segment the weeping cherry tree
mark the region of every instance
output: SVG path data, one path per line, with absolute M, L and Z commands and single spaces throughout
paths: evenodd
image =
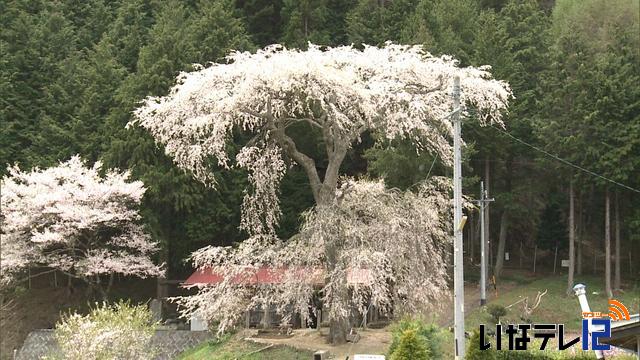
M 389 44 L 381 48 L 367 46 L 362 50 L 347 46 L 333 48 L 310 45 L 307 51 L 291 50 L 275 44 L 255 53 L 232 52 L 223 64 L 215 63 L 178 76 L 177 84 L 166 97 L 148 97 L 136 112 L 136 119 L 131 123 L 147 129 L 181 168 L 191 171 L 197 179 L 215 188 L 216 180 L 212 167 L 227 169 L 236 166 L 247 169 L 250 185 L 243 202 L 241 227 L 250 237 L 237 248 L 206 248 L 194 253 L 196 267 L 213 267 L 225 275 L 221 283 L 205 287 L 196 298 L 182 300 L 188 314 L 197 310 L 220 322 L 219 331 L 232 324 L 242 312 L 257 304 L 276 304 L 281 311 L 291 306 L 304 317 L 308 312 L 313 289 L 309 276 L 323 278 L 320 293 L 329 313 L 331 342 L 344 341 L 352 312 L 363 312 L 362 300 L 366 297 L 382 309 L 400 307 L 414 309 L 430 302 L 446 290 L 445 278 L 443 245 L 451 218 L 441 213 L 449 207 L 447 189 L 432 183 L 418 195 L 402 195 L 385 189 L 382 183 L 357 182 L 345 179 L 348 189 L 340 185 L 340 167 L 349 149 L 367 132 L 377 134 L 380 139 L 408 139 L 421 151 L 432 152 L 448 163 L 452 160 L 450 115 L 452 108 L 450 90 L 454 76 L 461 78 L 463 115 L 472 107 L 480 121 L 501 123 L 501 115 L 511 94 L 508 84 L 491 78 L 489 67 L 459 68 L 456 61 L 448 56 L 433 57 L 420 47 Z M 281 214 L 279 206 L 279 185 L 288 168 L 300 165 L 307 175 L 316 205 L 306 216 L 306 222 L 299 235 L 288 241 L 277 239 L 275 232 Z M 250 287 L 237 285 L 237 275 L 264 265 L 286 269 L 277 284 Z M 318 134 L 317 140 L 325 151 L 322 160 L 300 151 L 301 145 L 290 129 L 301 125 Z M 235 131 L 251 134 L 251 140 L 242 147 L 233 160 L 227 149 Z M 356 286 L 349 284 L 349 274 L 364 269 L 370 276 Z M 387 201 L 387 213 L 355 211 L 358 205 L 366 208 Z M 410 264 L 423 264 L 413 269 L 398 265 L 398 253 Z M 390 221 L 387 229 L 376 216 Z M 342 212 L 345 205 L 353 211 Z

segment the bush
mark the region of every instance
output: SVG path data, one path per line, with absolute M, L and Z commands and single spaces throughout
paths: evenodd
M 391 354 L 390 360 L 426 360 L 431 359 L 429 352 L 423 340 L 418 336 L 416 329 L 411 328 L 403 331 L 399 339 L 397 346 Z
M 64 316 L 57 325 L 54 333 L 60 349 L 60 354 L 53 356 L 71 360 L 82 359 L 109 360 L 122 359 L 151 359 L 154 355 L 150 345 L 156 325 L 151 323 L 152 315 L 145 305 L 133 306 L 126 302 L 120 302 L 111 306 L 104 304 L 95 308 L 87 315 L 82 315 L 75 313 Z
M 491 316 L 495 324 L 499 323 L 500 322 L 500 318 L 506 315 L 507 313 L 507 309 L 503 306 L 495 304 L 489 304 L 486 309 L 487 313 Z
M 415 330 L 417 339 L 425 346 L 430 357 L 435 359 L 439 359 L 443 357 L 441 349 L 441 329 L 433 324 L 426 324 L 420 320 L 403 319 L 392 328 L 392 342 L 389 349 L 389 354 L 393 354 L 396 349 L 399 345 L 402 337 L 407 330 Z
M 480 350 L 480 335 L 478 331 L 474 331 L 471 337 L 468 342 L 467 352 L 465 358 L 467 360 L 492 360 L 496 359 L 496 351 L 492 348 L 485 350 Z

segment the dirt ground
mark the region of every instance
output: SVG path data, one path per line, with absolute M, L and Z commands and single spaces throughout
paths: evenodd
M 328 328 L 322 328 L 320 331 L 309 329 L 294 330 L 294 336 L 286 339 L 278 339 L 254 337 L 246 337 L 245 340 L 267 344 L 281 344 L 291 346 L 296 348 L 315 351 L 320 350 L 327 350 L 330 354 L 330 359 L 345 359 L 348 355 L 352 359 L 354 354 L 385 354 L 391 342 L 391 335 L 388 328 L 376 329 L 368 329 L 359 331 L 361 338 L 357 343 L 348 343 L 336 346 L 327 343 Z
M 293 337 L 278 339 L 255 336 L 255 332 L 248 331 L 242 334 L 245 340 L 263 344 L 279 344 L 291 346 L 296 348 L 314 351 L 321 350 L 325 350 L 329 351 L 331 359 L 341 360 L 347 358 L 348 355 L 351 360 L 355 354 L 386 354 L 387 350 L 391 343 L 391 335 L 389 327 L 378 329 L 374 329 L 358 330 L 361 338 L 357 343 L 348 343 L 336 346 L 327 343 L 328 328 L 322 328 L 320 331 L 308 329 L 293 330 Z M 479 290 L 477 284 L 472 283 L 465 286 L 465 312 L 469 312 L 478 307 L 479 307 Z M 449 306 L 445 306 L 435 312 L 429 320 L 436 322 L 439 326 L 446 327 L 452 326 L 453 322 L 453 309 Z M 512 288 L 515 284 L 507 283 L 503 283 L 500 287 L 500 291 L 507 291 Z M 487 291 L 487 301 L 495 297 L 495 293 L 491 291 Z
M 465 283 L 465 318 L 473 310 L 479 307 L 480 290 L 477 283 Z M 453 326 L 454 314 L 453 309 L 449 306 L 439 311 L 439 313 L 434 317 L 434 321 L 441 327 L 446 327 Z M 499 285 L 499 292 L 507 292 L 513 289 L 516 285 L 511 282 L 505 282 Z M 495 291 L 491 290 L 487 290 L 486 293 L 487 303 L 496 297 Z M 451 306 L 453 303 L 451 300 Z

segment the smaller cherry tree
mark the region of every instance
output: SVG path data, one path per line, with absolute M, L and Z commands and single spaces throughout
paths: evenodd
M 109 169 L 104 177 L 100 175 L 102 163 L 98 162 L 88 169 L 78 155 L 57 166 L 42 170 L 22 171 L 17 167 L 10 167 L 8 175 L 2 179 L 1 210 L 2 231 L 0 261 L 0 285 L 6 286 L 19 278 L 29 266 L 45 268 L 49 271 L 59 271 L 84 281 L 103 296 L 109 291 L 114 274 L 142 277 L 160 276 L 163 272 L 161 266 L 155 265 L 150 257 L 159 249 L 144 228 L 138 208 L 145 190 L 142 181 L 128 181 L 129 173 Z M 107 274 L 111 278 L 106 285 L 103 279 Z

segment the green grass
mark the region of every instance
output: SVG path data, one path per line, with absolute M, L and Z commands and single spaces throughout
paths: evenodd
M 258 352 L 254 352 L 269 346 L 265 344 L 259 344 L 243 340 L 235 336 L 227 336 L 217 341 L 209 341 L 180 355 L 179 360 L 231 360 L 235 359 L 252 360 L 259 360 L 263 359 L 268 360 L 307 360 L 312 358 L 312 352 L 301 350 L 286 346 L 279 345 L 268 348 Z
M 531 304 L 538 291 L 548 290 L 547 294 L 543 297 L 540 305 L 532 314 L 532 321 L 538 323 L 564 323 L 567 331 L 578 332 L 581 328 L 581 311 L 576 295 L 566 295 L 566 276 L 552 276 L 537 280 L 518 275 L 514 280 L 518 284 L 512 289 L 503 293 L 499 293 L 499 297 L 489 303 L 507 306 L 516 302 L 524 297 L 528 296 Z M 587 297 L 592 311 L 598 311 L 608 313 L 608 300 L 604 290 L 604 282 L 602 277 L 582 276 L 577 278 L 576 283 L 582 283 L 587 285 Z M 639 312 L 640 302 L 640 284 L 636 283 L 629 286 L 624 292 L 614 294 L 614 298 L 626 305 L 631 314 Z M 480 324 L 491 324 L 490 317 L 482 307 L 470 312 L 467 316 L 466 325 L 467 329 L 477 329 Z M 504 323 L 522 323 L 520 317 L 522 309 L 522 302 L 510 308 L 508 314 L 500 321 Z

